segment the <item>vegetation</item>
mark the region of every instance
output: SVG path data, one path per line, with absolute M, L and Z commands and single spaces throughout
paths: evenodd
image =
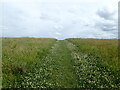
M 3 41 L 2 60 L 3 69 L 2 67 L 3 77 L 3 88 L 17 88 L 21 87 L 26 88 L 75 88 L 112 88 L 119 88 L 120 84 L 119 82 L 120 78 L 120 64 L 118 61 L 118 42 L 117 40 L 113 40 L 83 39 L 75 39 L 59 40 L 46 38 L 3 38 Z
M 29 72 L 29 71 L 34 70 L 34 66 L 32 65 L 36 65 L 34 64 L 40 62 L 44 54 L 46 54 L 54 43 L 55 43 L 56 40 L 54 39 L 48 39 L 40 38 L 42 39 L 36 38 L 3 38 L 2 43 L 3 44 L 2 51 L 3 52 L 2 55 L 2 63 L 3 67 L 2 65 L 3 77 L 3 87 L 16 87 L 18 83 L 16 80 L 19 80 L 21 77 L 21 75 L 25 76 L 23 75 Z
M 101 58 L 102 60 L 102 64 L 106 65 L 106 66 L 114 71 L 119 71 L 120 69 L 120 61 L 118 59 L 118 40 L 116 39 L 69 39 L 69 41 L 70 41 L 76 45 L 78 48 L 79 46 L 79 51 L 83 53 L 84 53 L 95 56 L 97 58 Z
M 116 87 L 116 88 L 120 86 L 120 62 L 118 56 L 118 40 L 116 39 L 69 39 L 67 40 L 71 42 L 78 48 L 77 52 L 80 53 L 76 56 L 78 57 L 76 63 L 77 64 L 76 69 L 78 73 L 80 83 L 79 82 L 79 86 L 81 84 L 84 87 L 99 87 L 103 88 L 103 87 L 107 88 L 112 87 Z

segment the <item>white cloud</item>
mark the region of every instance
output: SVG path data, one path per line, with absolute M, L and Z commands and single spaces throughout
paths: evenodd
M 25 0 L 18 0 L 14 0 L 10 2 L 8 1 L 10 0 L 4 0 L 6 1 L 1 1 L 2 6 L 0 10 L 3 14 L 0 17 L 2 17 L 4 23 L 1 23 L 1 26 L 8 29 L 3 29 L 3 36 L 9 36 L 13 37 L 18 36 L 41 37 L 52 37 L 60 39 L 76 37 L 87 38 L 113 38 L 117 37 L 117 2 L 119 1 L 110 0 L 106 0 L 101 2 L 101 0 L 67 0 L 63 1 L 59 0 L 52 0 L 50 3 L 49 0 L 29 0 L 31 1 Z
M 56 31 L 56 35 L 61 35 L 61 33 L 57 32 Z

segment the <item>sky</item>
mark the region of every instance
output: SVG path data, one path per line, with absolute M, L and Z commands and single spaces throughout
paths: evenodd
M 75 38 L 92 38 L 107 39 L 118 38 L 118 0 L 68 0 L 1 0 L 0 3 L 0 13 L 1 11 L 0 17 L 1 21 L 0 23 L 0 27 L 1 31 L 0 32 L 2 37 L 37 37 L 54 38 L 58 39 Z

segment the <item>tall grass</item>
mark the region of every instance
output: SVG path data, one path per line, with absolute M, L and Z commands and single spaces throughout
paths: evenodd
M 118 40 L 116 39 L 76 39 L 72 38 L 74 39 L 68 39 L 69 41 L 73 43 L 78 47 L 80 52 L 87 53 L 87 54 L 95 56 L 96 58 L 100 58 L 101 59 L 101 63 L 106 66 L 113 71 L 118 72 L 120 72 L 120 62 L 118 58 Z
M 20 79 L 20 76 L 30 71 L 30 70 L 34 70 L 32 66 L 34 64 L 38 62 L 40 62 L 40 60 L 42 57 L 43 56 L 47 53 L 56 40 L 57 39 L 41 38 L 3 38 L 2 41 L 2 63 L 3 67 L 2 65 L 3 79 L 3 87 L 7 87 L 12 84 L 15 85 L 16 85 L 16 82 L 15 82 L 19 77 Z
M 42 38 L 3 38 L 2 42 L 2 60 L 3 84 L 3 88 L 11 88 L 9 87 L 16 88 L 22 87 L 24 88 L 28 87 L 31 88 L 36 87 L 34 88 L 55 87 L 78 87 L 92 88 L 90 87 L 99 88 L 108 88 L 106 87 L 118 88 L 120 85 L 119 81 L 120 79 L 120 63 L 118 57 L 118 40 L 116 39 L 70 39 L 59 41 L 56 42 L 56 39 Z

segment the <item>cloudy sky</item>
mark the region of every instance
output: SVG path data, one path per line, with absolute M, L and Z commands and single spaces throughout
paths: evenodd
M 2 22 L 0 22 L 0 29 L 3 31 L 1 32 L 3 37 L 47 37 L 60 39 L 71 38 L 103 38 L 107 39 L 112 38 L 117 38 L 118 36 L 118 9 L 118 0 L 102 0 L 104 1 L 98 0 L 1 0 L 0 3 L 0 12 L 2 12 L 2 14 L 0 14 L 0 19 L 2 19 Z

